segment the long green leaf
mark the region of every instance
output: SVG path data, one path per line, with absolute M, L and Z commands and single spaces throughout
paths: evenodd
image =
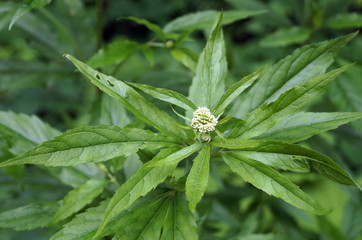
M 273 153 L 288 155 L 298 157 L 294 160 L 305 159 L 309 159 L 314 168 L 321 174 L 327 177 L 336 182 L 347 185 L 358 186 L 353 180 L 349 174 L 347 173 L 340 167 L 331 159 L 325 155 L 322 154 L 297 145 L 274 141 L 250 140 L 238 140 L 230 139 L 226 140 L 214 139 L 211 143 L 216 146 L 233 150 L 245 151 L 250 152 Z
M 136 17 L 127 17 L 124 19 L 127 19 L 135 22 L 139 24 L 141 24 L 148 28 L 150 30 L 156 33 L 159 38 L 165 40 L 166 38 L 166 37 L 162 29 L 157 25 L 153 23 L 152 23 L 145 19 L 141 19 Z
M 160 240 L 197 240 L 198 238 L 197 230 L 197 226 L 193 215 L 187 206 L 187 202 L 180 193 L 176 193 L 176 197 L 172 198 L 172 203 L 169 207 L 164 226 Z
M 133 83 L 129 82 L 128 84 L 137 88 L 153 97 L 161 100 L 178 106 L 186 110 L 193 111 L 196 109 L 196 106 L 188 99 L 182 94 L 168 89 L 162 88 L 158 88 L 143 84 Z
M 210 36 L 205 47 L 200 56 L 198 62 L 195 76 L 192 82 L 189 93 L 190 99 L 199 107 L 208 107 L 210 110 L 218 102 L 224 92 L 224 82 L 227 72 L 227 66 L 225 50 L 225 45 L 221 28 L 222 14 L 221 14 L 215 27 L 212 31 Z
M 170 199 L 171 197 L 163 199 L 157 201 L 156 203 L 162 203 L 155 206 L 151 206 L 150 208 L 139 209 L 138 212 L 134 211 L 132 215 L 125 221 L 124 227 L 120 228 L 112 240 L 132 240 L 155 239 L 160 239 L 161 231 L 166 217 L 167 211 L 171 203 Z
M 339 75 L 350 67 L 350 65 L 348 65 L 314 78 L 299 86 L 292 88 L 283 94 L 275 101 L 270 103 L 266 103 L 257 108 L 248 115 L 245 120 L 245 124 L 240 128 L 235 129 L 230 135 L 231 138 L 238 138 L 247 139 L 255 137 L 263 133 L 274 125 L 279 121 L 293 115 L 299 111 L 304 105 L 317 96 L 322 93 L 329 83 Z
M 358 13 L 342 13 L 344 14 L 339 14 L 335 16 L 332 18 L 328 19 L 327 24 L 332 28 L 338 29 L 353 28 L 358 28 L 362 27 L 362 14 Z
M 124 129 L 114 126 L 89 126 L 70 130 L 59 136 L 38 146 L 37 147 L 14 158 L 8 160 L 0 164 L 0 166 L 6 166 L 28 164 L 36 164 L 48 166 L 70 166 L 77 165 L 84 162 L 99 162 L 108 160 L 118 156 L 126 156 L 136 152 L 141 147 L 175 146 L 174 139 L 144 130 L 138 129 Z
M 170 193 L 163 190 L 155 190 L 138 200 L 128 209 L 118 214 L 109 222 L 100 238 L 117 232 L 124 228 L 127 228 L 134 231 L 139 226 L 134 226 L 134 228 L 129 228 L 129 223 L 138 221 L 142 225 L 147 224 L 150 216 L 170 197 Z M 50 240 L 91 240 L 95 234 L 98 227 L 101 222 L 103 215 L 109 201 L 107 200 L 96 207 L 89 208 L 83 213 L 77 215 L 58 232 L 51 236 Z
M 236 117 L 243 118 L 250 112 L 263 103 L 269 103 L 277 99 L 281 94 L 294 87 L 304 83 L 310 79 L 323 74 L 333 61 L 333 58 L 337 51 L 340 49 L 356 35 L 356 33 L 337 38 L 332 40 L 305 46 L 295 50 L 292 54 L 281 60 L 263 72 L 262 76 L 246 95 L 239 99 L 232 109 L 231 114 Z
M 236 151 L 232 154 L 236 156 L 240 155 L 240 156 L 249 158 L 267 165 L 277 169 L 286 170 L 284 171 L 300 172 L 304 173 L 310 171 L 309 165 L 305 158 L 288 155 L 276 153 L 268 153 L 253 151 Z
M 134 89 L 123 82 L 116 79 L 110 76 L 108 76 L 97 71 L 70 55 L 65 55 L 79 70 L 82 73 L 96 86 L 106 93 L 119 101 L 132 113 L 139 119 L 152 126 L 161 132 L 179 139 L 184 140 L 188 138 L 186 130 L 179 127 L 180 123 L 164 112 L 159 109 L 134 90 Z
M 282 47 L 298 43 L 303 43 L 307 40 L 308 40 L 311 34 L 311 30 L 312 29 L 294 26 L 293 27 L 285 28 L 280 29 L 273 33 L 267 36 L 261 40 L 260 45 L 264 47 Z
M 189 174 L 187 178 L 185 186 L 186 194 L 186 198 L 189 202 L 189 206 L 191 211 L 195 211 L 196 205 L 202 198 L 207 187 L 209 175 L 210 161 L 210 144 L 205 144 L 193 162 L 193 165 Z
M 260 75 L 260 73 L 265 69 L 263 68 L 258 71 L 246 76 L 236 83 L 231 86 L 222 96 L 220 100 L 215 107 L 213 111 L 214 115 L 217 116 L 223 112 L 229 105 L 232 101 L 236 99 L 245 89 L 252 85 L 255 81 Z
M 90 60 L 87 61 L 88 64 L 94 68 L 104 67 L 106 66 L 115 65 L 120 63 L 126 60 L 131 54 L 137 50 L 138 46 L 139 46 L 137 42 L 129 41 L 130 40 L 125 40 L 121 39 L 123 40 L 117 40 L 110 43 L 106 45 L 99 50 L 92 56 Z
M 10 31 L 12 27 L 18 19 L 33 9 L 41 8 L 49 4 L 52 0 L 29 0 L 22 6 L 18 9 L 11 20 L 10 24 L 9 25 L 9 29 Z
M 269 194 L 282 199 L 292 205 L 302 209 L 309 212 L 316 214 L 325 214 L 326 212 L 323 208 L 310 197 L 306 194 L 297 186 L 290 181 L 285 177 L 270 167 L 261 163 L 242 156 L 235 156 L 232 154 L 224 154 L 223 157 L 224 161 L 228 164 L 232 171 L 233 171 L 240 175 L 245 181 L 250 183 L 259 189 Z
M 150 167 L 162 166 L 167 165 L 171 165 L 179 163 L 179 162 L 197 151 L 201 148 L 202 148 L 202 144 L 200 143 L 195 143 L 191 145 L 180 150 L 161 160 L 157 161 L 153 161 L 151 165 L 150 163 Z
M 116 216 L 121 212 L 129 207 L 139 198 L 145 195 L 154 188 L 161 183 L 173 172 L 177 165 L 177 164 L 170 165 L 157 167 L 149 167 L 153 163 L 162 160 L 177 150 L 168 148 L 163 150 L 153 159 L 145 164 L 131 177 L 120 187 L 111 199 L 104 214 L 102 221 L 97 232 L 96 236 L 100 236 L 109 222 Z
M 79 186 L 71 191 L 65 196 L 61 205 L 58 209 L 51 222 L 51 223 L 55 223 L 64 219 L 79 211 L 80 210 L 89 203 L 100 194 L 101 194 L 106 183 L 107 182 L 103 179 L 94 178 L 89 180 L 85 183 Z
M 305 140 L 312 136 L 322 132 L 337 128 L 339 126 L 358 119 L 362 117 L 362 113 L 358 112 L 346 112 L 326 113 L 322 113 L 302 112 L 283 120 L 278 122 L 271 128 L 261 135 L 255 138 L 257 139 L 268 140 L 276 140 L 291 143 L 293 143 Z
M 35 203 L 27 205 L 14 209 L 9 210 L 5 212 L 0 213 L 0 228 L 12 228 L 19 231 L 24 230 L 29 230 L 37 228 L 44 227 L 49 223 L 56 211 L 58 207 L 58 203 L 55 201 L 49 201 L 51 202 Z
M 209 10 L 205 10 L 207 11 L 202 11 L 188 14 L 175 19 L 164 26 L 163 31 L 166 32 L 183 31 L 201 29 L 207 29 L 211 28 L 214 22 L 215 18 L 217 18 L 221 12 L 217 11 Z M 224 16 L 223 20 L 221 24 L 224 25 L 232 23 L 238 20 L 244 19 L 252 16 L 261 14 L 266 12 L 264 11 L 256 11 L 245 10 L 241 11 L 223 11 Z
M 0 129 L 6 128 L 20 135 L 24 138 L 34 143 L 35 144 L 39 144 L 56 136 L 60 134 L 59 131 L 51 127 L 46 123 L 42 122 L 39 118 L 33 115 L 17 114 L 11 111 L 7 112 L 0 111 Z

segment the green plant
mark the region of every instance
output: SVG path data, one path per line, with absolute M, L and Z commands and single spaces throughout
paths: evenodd
M 74 188 L 61 201 L 27 205 L 1 214 L 1 226 L 12 227 L 16 229 L 30 229 L 43 226 L 66 223 L 62 229 L 49 239 L 95 239 L 114 234 L 114 239 L 198 239 L 196 217 L 199 223 L 203 218 L 194 213 L 208 186 L 210 163 L 229 173 L 223 162 L 234 172 L 247 182 L 269 194 L 282 199 L 290 204 L 313 214 L 324 214 L 328 211 L 304 192 L 285 175 L 284 171 L 308 173 L 311 166 L 322 175 L 338 183 L 359 187 L 347 172 L 327 156 L 296 144 L 317 134 L 361 118 L 362 113 L 356 112 L 321 113 L 303 112 L 303 108 L 312 100 L 321 94 L 337 76 L 348 69 L 350 65 L 326 72 L 336 52 L 357 34 L 352 34 L 328 41 L 305 46 L 271 66 L 267 66 L 243 78 L 225 90 L 227 69 L 225 45 L 221 28 L 222 14 L 211 32 L 207 43 L 198 60 L 188 98 L 177 92 L 136 83 L 121 81 L 97 71 L 70 55 L 65 55 L 95 86 L 118 101 L 139 120 L 147 124 L 146 128 L 137 122 L 132 123 L 123 128 L 105 125 L 80 127 L 61 134 L 36 118 L 7 112 L 1 112 L 1 130 L 11 146 L 11 152 L 19 155 L 0 163 L 3 168 L 27 164 L 49 167 L 68 167 L 90 162 L 95 163 L 103 174 L 86 178 L 81 184 L 73 183 Z M 131 177 L 122 180 L 119 174 L 126 157 L 137 153 L 143 164 Z M 185 115 L 175 110 L 173 116 L 158 108 L 138 92 L 135 88 L 155 98 L 177 106 Z M 86 206 L 104 192 L 103 199 L 71 219 L 69 218 Z M 44 135 L 31 134 L 32 129 Z M 42 144 L 32 148 L 37 142 Z M 52 169 L 55 175 L 57 170 Z M 32 216 L 41 216 L 36 219 Z

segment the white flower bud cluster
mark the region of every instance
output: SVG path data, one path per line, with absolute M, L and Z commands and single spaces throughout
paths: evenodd
M 199 131 L 204 133 L 212 131 L 216 130 L 215 129 L 216 124 L 217 126 L 218 121 L 208 108 L 204 107 L 198 107 L 193 114 L 193 117 L 191 121 L 191 126 Z

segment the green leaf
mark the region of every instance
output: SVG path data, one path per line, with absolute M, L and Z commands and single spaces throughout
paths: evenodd
M 6 128 L 11 131 L 20 135 L 25 139 L 35 144 L 39 144 L 56 136 L 60 134 L 59 131 L 51 127 L 46 123 L 42 122 L 39 118 L 33 115 L 17 114 L 10 111 L 6 112 L 0 111 L 0 131 Z
M 264 103 L 269 103 L 276 100 L 281 94 L 294 87 L 304 83 L 310 79 L 323 74 L 333 61 L 333 58 L 337 51 L 341 48 L 354 37 L 357 35 L 355 33 L 327 41 L 315 44 L 308 45 L 295 50 L 292 54 L 281 60 L 264 71 L 257 83 L 249 90 L 247 94 L 240 98 L 231 110 L 232 115 L 238 118 L 244 118 L 246 114 L 253 110 L 260 105 Z
M 148 28 L 150 30 L 156 33 L 159 38 L 165 40 L 166 38 L 166 37 L 162 29 L 157 25 L 152 23 L 145 19 L 141 19 L 136 17 L 126 17 L 123 19 L 127 19 L 135 22 L 139 24 L 141 24 Z
M 49 201 L 51 202 L 34 203 L 0 213 L 0 228 L 12 228 L 18 231 L 25 230 L 29 230 L 41 227 L 45 227 L 49 223 L 56 211 L 58 207 L 58 203 L 55 201 Z
M 292 44 L 303 43 L 307 41 L 310 37 L 311 33 L 311 29 L 300 27 L 295 27 L 297 26 L 293 27 L 280 29 L 262 39 L 260 43 L 262 47 L 282 47 L 287 46 Z
M 195 159 L 194 159 L 192 167 L 186 181 L 185 189 L 186 191 L 186 198 L 189 202 L 189 206 L 190 210 L 194 212 L 197 204 L 202 198 L 207 187 L 208 183 L 210 163 L 210 145 L 206 143 L 203 147 Z
M 183 65 L 189 69 L 194 73 L 196 72 L 198 58 L 199 56 L 191 50 L 187 48 L 175 48 L 171 50 L 172 57 L 177 60 L 181 62 Z
M 212 27 L 214 20 L 218 17 L 221 12 L 217 11 L 209 10 L 205 10 L 207 11 L 202 11 L 189 14 L 179 17 L 165 25 L 163 29 L 165 33 L 166 32 L 182 31 L 202 29 L 208 29 Z M 252 16 L 261 14 L 266 11 L 252 11 L 246 10 L 244 11 L 223 11 L 224 16 L 221 24 L 224 25 L 232 23 L 238 20 L 244 19 Z
M 174 140 L 170 138 L 149 131 L 138 129 L 122 129 L 118 127 L 104 126 L 89 126 L 70 130 L 52 140 L 46 142 L 27 152 L 0 164 L 0 166 L 6 166 L 26 164 L 36 164 L 48 166 L 70 166 L 77 165 L 84 162 L 99 162 L 108 160 L 118 156 L 127 156 L 138 151 L 139 147 L 146 147 L 175 146 Z
M 172 174 L 177 164 L 170 165 L 157 167 L 150 167 L 153 163 L 162 160 L 168 156 L 172 156 L 176 149 L 169 148 L 163 150 L 158 154 L 150 161 L 145 164 L 118 189 L 111 199 L 103 216 L 103 218 L 96 235 L 96 237 L 100 236 L 109 222 L 116 216 L 121 212 L 129 207 L 139 198 L 145 195 L 165 180 L 168 176 Z
M 161 199 L 155 202 L 154 206 L 147 208 L 139 209 L 138 212 L 134 211 L 132 215 L 126 220 L 124 226 L 118 230 L 116 234 L 112 240 L 129 240 L 152 239 L 160 239 L 161 231 L 164 224 L 165 218 L 169 207 L 171 203 L 170 198 Z
M 325 155 L 322 154 L 297 145 L 274 141 L 250 140 L 240 140 L 230 139 L 226 140 L 214 139 L 211 143 L 216 146 L 229 149 L 243 151 L 251 152 L 270 153 L 274 153 L 287 155 L 296 157 L 295 160 L 307 159 L 311 160 L 311 163 L 316 170 L 321 174 L 336 182 L 343 184 L 355 186 L 359 187 L 353 180 L 349 174 L 347 173 L 340 167 L 331 159 Z
M 132 113 L 139 119 L 152 126 L 158 130 L 166 134 L 181 140 L 184 140 L 188 138 L 187 134 L 192 134 L 179 127 L 180 123 L 164 112 L 159 109 L 134 90 L 133 88 L 122 82 L 110 76 L 105 75 L 91 68 L 87 65 L 80 61 L 70 55 L 65 55 L 79 70 L 82 73 L 96 86 L 106 93 L 119 101 Z
M 330 82 L 336 78 L 340 74 L 351 67 L 348 65 L 314 78 L 299 86 L 293 88 L 282 94 L 278 99 L 273 102 L 264 104 L 257 108 L 248 115 L 245 120 L 245 124 L 240 128 L 234 130 L 230 135 L 231 138 L 236 138 L 249 139 L 258 136 L 263 133 L 274 125 L 279 121 L 295 114 L 307 103 L 314 98 L 323 92 Z
M 224 82 L 227 72 L 227 66 L 225 49 L 225 45 L 221 28 L 222 14 L 221 14 L 215 27 L 212 31 L 210 36 L 204 49 L 200 55 L 197 66 L 196 73 L 191 85 L 189 93 L 190 99 L 194 102 L 196 106 L 201 107 L 207 107 L 210 109 L 212 109 L 216 103 L 217 103 L 224 92 Z
M 22 6 L 17 10 L 11 21 L 9 25 L 9 29 L 10 31 L 12 27 L 18 19 L 33 9 L 41 8 L 49 4 L 52 0 L 29 0 Z
M 327 23 L 329 27 L 337 29 L 353 28 L 357 28 L 362 27 L 362 14 L 356 13 L 341 13 L 343 14 L 339 14 L 329 19 L 328 19 Z
M 325 214 L 326 212 L 323 208 L 310 197 L 306 194 L 297 186 L 290 181 L 285 177 L 270 167 L 261 163 L 242 156 L 236 156 L 231 153 L 222 155 L 225 162 L 228 164 L 232 171 L 233 171 L 240 175 L 245 181 L 250 183 L 268 194 L 282 199 L 292 205 L 314 214 Z
M 135 83 L 128 82 L 128 84 L 132 86 L 137 88 L 153 97 L 180 107 L 186 110 L 190 110 L 193 111 L 197 108 L 196 107 L 193 103 L 182 94 L 168 89 L 162 88 L 158 88 L 143 84 Z
M 167 214 L 162 233 L 160 240 L 198 240 L 197 230 L 197 226 L 193 215 L 187 207 L 187 203 L 180 193 L 176 192 L 176 197 L 171 199 L 172 203 L 169 208 Z
M 236 151 L 231 153 L 236 156 L 239 156 L 248 158 L 257 161 L 274 168 L 283 170 L 288 171 L 305 173 L 310 171 L 309 165 L 305 158 L 301 157 L 288 155 L 281 153 L 272 153 L 266 152 L 268 153 L 253 151 Z
M 107 236 L 116 232 L 123 228 L 129 228 L 129 223 L 137 221 L 143 225 L 148 223 L 149 217 L 151 215 L 170 197 L 170 193 L 163 190 L 155 190 L 138 200 L 127 210 L 123 211 L 114 217 L 107 225 L 101 237 Z M 99 206 L 87 209 L 86 212 L 77 215 L 70 222 L 65 225 L 63 229 L 51 236 L 50 240 L 91 240 L 95 234 L 98 227 L 101 222 L 103 214 L 109 202 L 107 199 L 99 205 Z
M 299 142 L 307 139 L 312 136 L 322 132 L 337 128 L 339 126 L 358 119 L 362 117 L 362 113 L 358 112 L 343 112 L 327 113 L 323 113 L 301 112 L 290 117 L 286 119 L 279 121 L 271 128 L 255 139 L 270 140 L 276 140 L 291 143 Z
M 245 89 L 252 85 L 255 81 L 260 75 L 260 73 L 265 69 L 263 68 L 256 72 L 244 77 L 239 81 L 231 86 L 222 96 L 220 100 L 215 107 L 212 113 L 216 116 L 223 113 L 225 109 L 229 106 L 231 102 L 237 98 Z
M 359 76 L 362 76 L 362 67 L 354 67 L 349 71 L 342 75 L 332 83 L 329 89 L 329 97 L 338 110 L 338 111 L 349 112 L 356 112 L 354 111 L 362 112 L 362 98 L 361 94 L 362 90 L 362 78 Z M 353 125 L 362 135 L 362 120 L 359 120 L 352 123 L 352 127 Z
M 103 179 L 94 178 L 89 180 L 85 183 L 79 186 L 71 191 L 65 196 L 61 205 L 58 209 L 51 222 L 51 224 L 61 221 L 82 209 L 85 206 L 91 202 L 95 198 L 100 194 L 101 194 L 106 183 L 107 182 Z
M 177 164 L 182 160 L 189 156 L 197 151 L 202 148 L 202 144 L 197 142 L 189 146 L 185 147 L 180 150 L 161 160 L 157 161 L 153 161 L 150 167 L 162 166 L 169 165 Z
M 111 125 L 115 126 L 124 127 L 130 123 L 131 121 L 129 117 L 127 116 L 127 112 L 123 105 L 119 104 L 119 102 L 109 96 L 105 94 L 102 95 L 100 114 L 99 123 L 100 124 Z
M 121 40 L 116 40 L 106 45 L 99 50 L 91 58 L 87 63 L 94 68 L 104 67 L 106 66 L 115 65 L 120 63 L 124 61 L 134 52 L 138 49 L 138 43 L 132 41 L 120 39 Z

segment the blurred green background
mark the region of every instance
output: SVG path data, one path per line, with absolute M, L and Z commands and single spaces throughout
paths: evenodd
M 99 118 L 102 94 L 80 75 L 62 55 L 68 53 L 119 79 L 168 88 L 187 94 L 193 74 L 176 55 L 176 46 L 186 53 L 191 67 L 205 43 L 209 30 L 182 31 L 177 37 L 185 33 L 179 45 L 173 39 L 161 39 L 147 27 L 125 18 L 131 16 L 145 19 L 162 27 L 177 17 L 198 11 L 211 10 L 265 11 L 266 12 L 224 26 L 229 73 L 227 81 L 229 85 L 268 63 L 272 63 L 290 53 L 299 46 L 330 39 L 356 31 L 362 26 L 362 0 L 208 0 L 195 1 L 189 0 L 177 1 L 155 0 L 73 0 L 11 1 L 1 0 L 0 5 L 0 110 L 34 114 L 61 131 L 78 126 L 100 124 Z M 200 209 L 200 239 L 240 239 L 244 240 L 271 239 L 291 239 L 362 240 L 362 194 L 358 190 L 336 184 L 317 175 L 288 175 L 306 191 L 332 210 L 327 216 L 313 216 L 288 205 L 280 200 L 272 198 L 241 181 L 219 166 L 218 172 L 214 168 L 207 195 Z M 28 167 L 24 175 L 16 169 L 8 168 L 0 171 L 0 210 L 4 211 L 31 202 L 60 199 L 70 188 L 63 185 L 49 171 L 36 167 Z M 325 94 L 308 106 L 309 110 L 322 112 L 339 111 L 362 111 L 362 35 L 360 34 L 338 54 L 334 67 L 355 62 L 354 66 L 333 83 Z M 329 155 L 351 173 L 362 184 L 362 119 L 336 130 L 313 137 L 302 144 Z M 0 240 L 45 239 L 54 231 L 50 228 L 28 232 L 0 229 Z M 6 141 L 0 138 L 0 160 L 11 157 Z M 170 111 L 169 105 L 157 102 L 165 110 Z M 93 173 L 91 169 L 81 170 L 89 174 Z

